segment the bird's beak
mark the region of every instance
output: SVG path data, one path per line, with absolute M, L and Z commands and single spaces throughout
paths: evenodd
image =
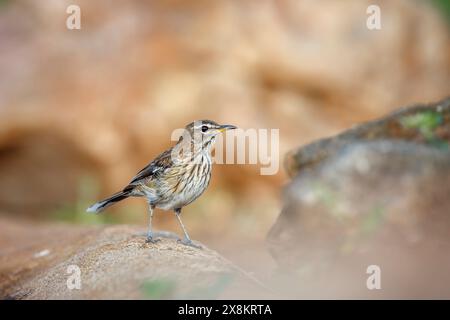
M 227 130 L 237 129 L 237 127 L 232 125 L 221 125 L 218 130 L 220 131 L 218 132 L 223 132 Z

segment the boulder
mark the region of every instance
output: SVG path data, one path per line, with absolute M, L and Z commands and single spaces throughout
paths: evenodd
M 450 128 L 450 99 L 435 104 L 418 106 L 404 109 L 380 120 L 360 125 L 334 137 L 318 141 L 290 153 L 287 162 L 288 170 L 293 177 L 284 194 L 284 207 L 268 236 L 271 252 L 282 268 L 287 270 L 292 284 L 292 277 L 298 281 L 299 286 L 288 286 L 292 294 L 322 297 L 389 298 L 450 297 L 450 276 L 448 272 L 450 265 L 450 168 L 449 136 Z M 368 290 L 367 282 L 374 267 L 381 272 L 381 290 Z
M 450 98 L 437 103 L 428 105 L 418 105 L 401 109 L 383 118 L 356 126 L 335 136 L 319 140 L 288 153 L 285 160 L 286 169 L 291 177 L 304 169 L 308 169 L 320 164 L 330 156 L 335 155 L 337 151 L 355 142 L 364 141 L 391 140 L 396 140 L 413 142 L 443 149 L 448 149 L 448 143 L 450 139 Z
M 65 224 L 34 224 L 1 219 L 0 224 L 0 299 L 165 299 L 184 298 L 188 299 L 209 298 L 245 297 L 258 291 L 261 296 L 270 293 L 253 276 L 248 274 L 212 250 L 205 247 L 198 249 L 179 244 L 171 233 L 160 233 L 162 240 L 155 244 L 146 244 L 143 230 L 132 226 L 116 226 L 98 227 L 72 226 Z

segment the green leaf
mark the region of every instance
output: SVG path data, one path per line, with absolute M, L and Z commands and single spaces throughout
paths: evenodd
M 149 299 L 157 300 L 174 298 L 174 294 L 176 286 L 175 280 L 169 279 L 155 279 L 153 280 L 149 280 L 145 282 L 142 287 L 143 292 L 145 297 Z

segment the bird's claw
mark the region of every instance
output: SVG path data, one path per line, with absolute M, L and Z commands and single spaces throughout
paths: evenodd
M 187 238 L 183 239 L 179 239 L 178 238 L 177 243 L 180 243 L 184 245 L 199 249 L 202 249 L 202 246 L 196 244 L 190 239 L 186 239 Z
M 162 240 L 160 239 L 156 239 L 152 237 L 147 237 L 145 242 L 148 243 L 150 243 L 154 244 Z

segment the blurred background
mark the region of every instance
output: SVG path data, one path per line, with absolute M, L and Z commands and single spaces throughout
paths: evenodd
M 426 1 L 401 0 L 397 1 L 282 0 L 276 1 L 255 0 L 245 1 L 214 0 L 126 1 L 0 0 L 0 213 L 3 219 L 34 221 L 62 221 L 75 224 L 121 223 L 146 225 L 146 204 L 142 199 L 127 200 L 98 216 L 85 214 L 85 207 L 122 188 L 136 172 L 173 143 L 170 139 L 172 131 L 196 119 L 210 119 L 244 128 L 280 128 L 280 157 L 281 163 L 286 152 L 313 140 L 334 134 L 357 123 L 381 116 L 399 107 L 420 102 L 438 101 L 449 93 L 450 73 L 450 2 L 446 0 Z M 258 165 L 215 165 L 211 185 L 203 196 L 184 210 L 184 221 L 193 237 L 242 261 L 242 265 L 251 264 L 235 246 L 262 242 L 281 209 L 281 191 L 288 178 L 282 166 L 275 176 L 261 176 Z M 72 3 L 81 7 L 81 30 L 68 30 L 66 9 Z M 366 9 L 372 3 L 381 7 L 381 30 L 368 30 Z M 180 232 L 172 214 L 156 211 L 155 228 Z

